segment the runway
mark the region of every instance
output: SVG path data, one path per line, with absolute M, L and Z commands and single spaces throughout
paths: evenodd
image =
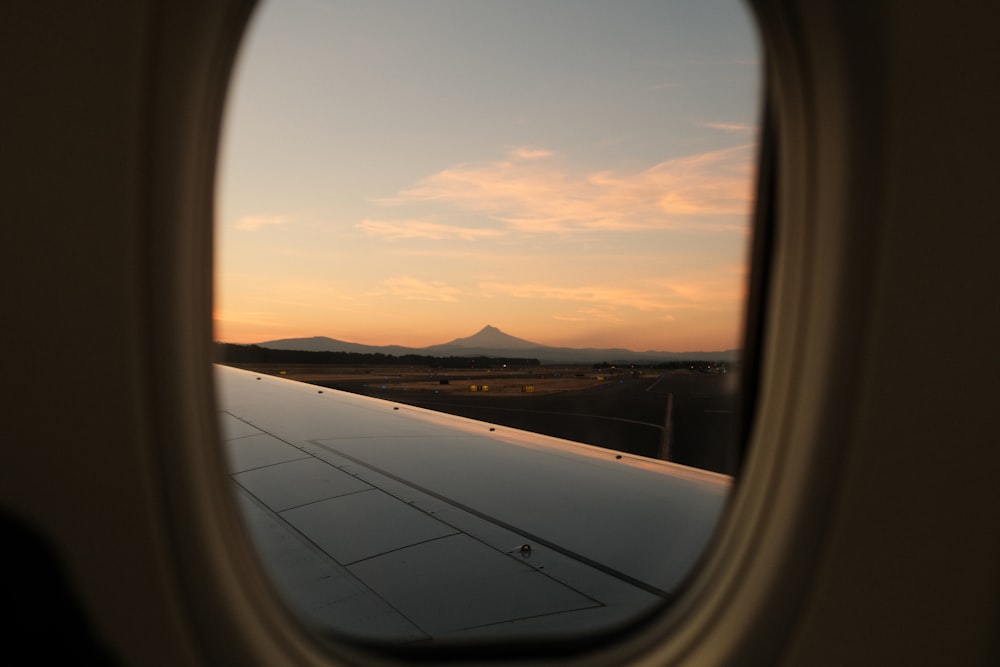
M 472 393 L 390 390 L 382 389 L 381 385 L 361 382 L 315 382 L 323 385 L 515 428 L 536 432 L 625 452 L 658 458 L 662 451 L 670 450 L 670 460 L 702 469 L 732 474 L 735 463 L 737 395 L 733 388 L 738 384 L 732 374 L 720 375 L 685 370 L 634 377 L 623 375 L 586 388 L 549 394 L 510 396 Z M 667 421 L 668 401 L 671 405 L 669 425 Z

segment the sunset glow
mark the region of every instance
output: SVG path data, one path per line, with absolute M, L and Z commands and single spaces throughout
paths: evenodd
M 273 0 L 260 8 L 247 38 L 230 95 L 217 194 L 216 339 L 244 344 L 288 337 L 325 336 L 358 343 L 424 346 L 470 335 L 489 323 L 514 336 L 549 345 L 679 351 L 732 349 L 740 346 L 756 150 L 759 73 L 757 47 L 745 8 L 730 2 L 594 3 L 584 1 L 533 3 L 426 2 L 344 3 L 301 0 Z

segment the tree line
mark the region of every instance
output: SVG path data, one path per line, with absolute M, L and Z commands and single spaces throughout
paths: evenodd
M 481 356 L 468 357 L 450 356 L 446 357 L 412 354 L 396 355 L 381 353 L 366 353 L 339 351 L 309 351 L 272 349 L 259 346 L 216 342 L 215 347 L 215 358 L 218 363 L 274 363 L 297 364 L 328 364 L 362 366 L 398 366 L 403 365 L 461 369 L 492 368 L 507 366 L 523 367 L 541 365 L 539 359 L 521 358 L 505 358 Z

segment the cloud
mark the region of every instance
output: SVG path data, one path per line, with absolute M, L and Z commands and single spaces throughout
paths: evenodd
M 534 233 L 557 233 L 592 230 L 706 229 L 740 231 L 747 230 L 752 198 L 754 144 L 745 145 L 668 160 L 638 172 L 604 171 L 574 172 L 550 160 L 511 160 L 459 164 L 426 177 L 389 199 L 379 200 L 384 205 L 442 204 L 489 217 L 521 232 Z
M 256 231 L 264 227 L 271 226 L 278 226 L 291 224 L 292 220 L 289 216 L 281 215 L 274 215 L 270 216 L 264 215 L 246 216 L 240 218 L 233 226 L 234 229 L 242 231 Z
M 548 283 L 512 283 L 483 282 L 478 285 L 485 296 L 504 296 L 532 300 L 567 301 L 588 304 L 599 304 L 606 308 L 630 308 L 647 311 L 654 310 L 665 310 L 688 304 L 682 300 L 678 300 L 669 288 L 654 291 L 648 290 L 599 285 L 574 286 L 570 287 L 553 285 Z M 597 311 L 593 306 L 583 312 L 592 316 L 599 313 L 607 315 L 607 310 Z
M 264 327 L 273 326 L 277 324 L 272 313 L 263 311 L 215 311 L 213 314 L 213 321 L 218 324 L 233 325 L 245 325 L 257 327 Z
M 534 149 L 523 147 L 522 147 L 511 150 L 510 153 L 511 157 L 527 160 L 532 160 L 545 158 L 553 156 L 553 152 L 545 149 Z
M 494 238 L 504 235 L 503 231 L 494 229 L 465 227 L 454 225 L 448 225 L 420 220 L 380 220 L 366 219 L 355 225 L 369 235 L 383 237 L 391 241 L 402 239 L 423 239 L 440 240 L 452 238 L 471 241 L 487 238 Z
M 700 123 L 699 126 L 707 128 L 719 130 L 727 132 L 740 132 L 745 133 L 756 132 L 758 128 L 754 125 L 739 123 L 705 122 L 707 123 Z
M 461 290 L 440 281 L 423 281 L 408 275 L 386 279 L 379 284 L 386 289 L 381 293 L 408 300 L 436 301 L 441 302 L 457 302 Z
M 742 282 L 723 270 L 720 274 L 712 272 L 703 277 L 694 277 L 683 280 L 656 280 L 628 286 L 620 286 L 603 284 L 593 285 L 563 286 L 540 282 L 525 283 L 479 282 L 480 292 L 487 297 L 503 296 L 535 301 L 571 302 L 579 305 L 574 315 L 605 319 L 625 309 L 652 312 L 660 311 L 665 314 L 678 311 L 709 310 L 741 303 L 745 297 Z M 570 317 L 562 313 L 562 318 Z

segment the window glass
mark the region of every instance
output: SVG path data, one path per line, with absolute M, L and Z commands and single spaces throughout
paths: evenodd
M 742 4 L 717 0 L 665 2 L 536 2 L 271 0 L 261 6 L 246 36 L 230 92 L 217 187 L 216 332 L 223 431 L 236 493 L 261 556 L 291 607 L 318 631 L 386 642 L 559 637 L 611 629 L 673 599 L 701 555 L 724 505 L 731 481 L 755 164 L 761 63 L 750 18 Z

